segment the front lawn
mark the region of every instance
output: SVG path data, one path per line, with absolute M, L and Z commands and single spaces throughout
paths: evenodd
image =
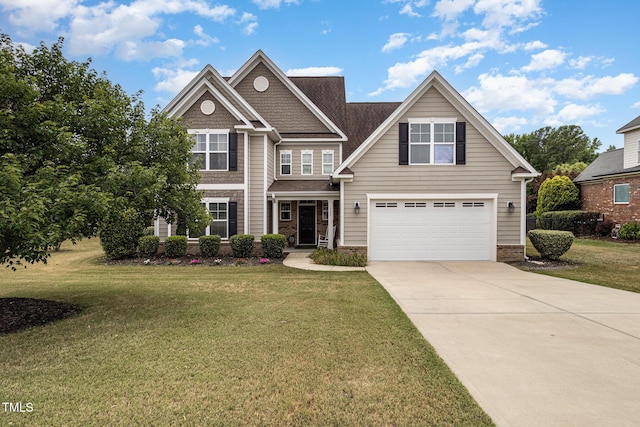
M 577 266 L 569 268 L 554 269 L 535 271 L 540 273 L 629 291 L 640 292 L 640 244 L 615 242 L 602 240 L 580 239 L 575 239 L 571 249 L 559 259 L 576 262 Z M 527 253 L 531 255 L 539 255 L 529 241 L 527 247 Z
M 0 337 L 0 401 L 32 404 L 33 412 L 0 412 L 0 424 L 29 425 L 450 425 L 492 425 L 490 420 L 382 287 L 365 272 L 318 272 L 290 269 L 282 265 L 232 266 L 150 266 L 104 265 L 97 261 L 102 252 L 97 241 L 91 239 L 76 246 L 66 245 L 45 264 L 16 271 L 5 270 L 0 277 L 0 297 L 23 297 L 55 300 L 85 307 L 81 313 L 57 322 Z

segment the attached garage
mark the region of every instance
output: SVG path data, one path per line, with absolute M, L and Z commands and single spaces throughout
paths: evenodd
M 473 197 L 469 198 L 452 195 L 435 198 L 387 198 L 381 199 L 369 198 L 369 241 L 368 250 L 369 260 L 495 260 L 496 236 L 496 221 L 495 198 Z

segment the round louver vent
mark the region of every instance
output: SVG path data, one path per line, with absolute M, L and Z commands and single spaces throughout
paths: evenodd
M 267 90 L 269 86 L 269 80 L 265 77 L 263 76 L 259 76 L 254 79 L 254 86 L 255 90 L 259 92 L 263 92 Z
M 213 101 L 209 100 L 204 100 L 206 101 L 203 101 L 200 108 L 202 113 L 206 115 L 212 115 L 215 110 L 215 105 Z

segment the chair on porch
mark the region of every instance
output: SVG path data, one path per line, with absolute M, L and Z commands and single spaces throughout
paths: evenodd
M 329 241 L 330 239 L 328 233 L 328 228 L 326 233 L 325 231 L 325 234 L 319 234 L 318 236 L 318 240 L 317 247 L 320 248 L 320 247 L 329 248 Z M 333 230 L 332 237 L 335 237 L 336 227 L 334 225 Z

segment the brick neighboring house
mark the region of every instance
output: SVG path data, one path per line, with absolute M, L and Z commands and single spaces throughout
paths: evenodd
M 616 133 L 624 135 L 624 148 L 603 153 L 578 176 L 573 181 L 581 187 L 581 201 L 583 210 L 600 212 L 604 214 L 605 218 L 617 224 L 622 224 L 633 221 L 640 222 L 640 115 L 616 131 Z

